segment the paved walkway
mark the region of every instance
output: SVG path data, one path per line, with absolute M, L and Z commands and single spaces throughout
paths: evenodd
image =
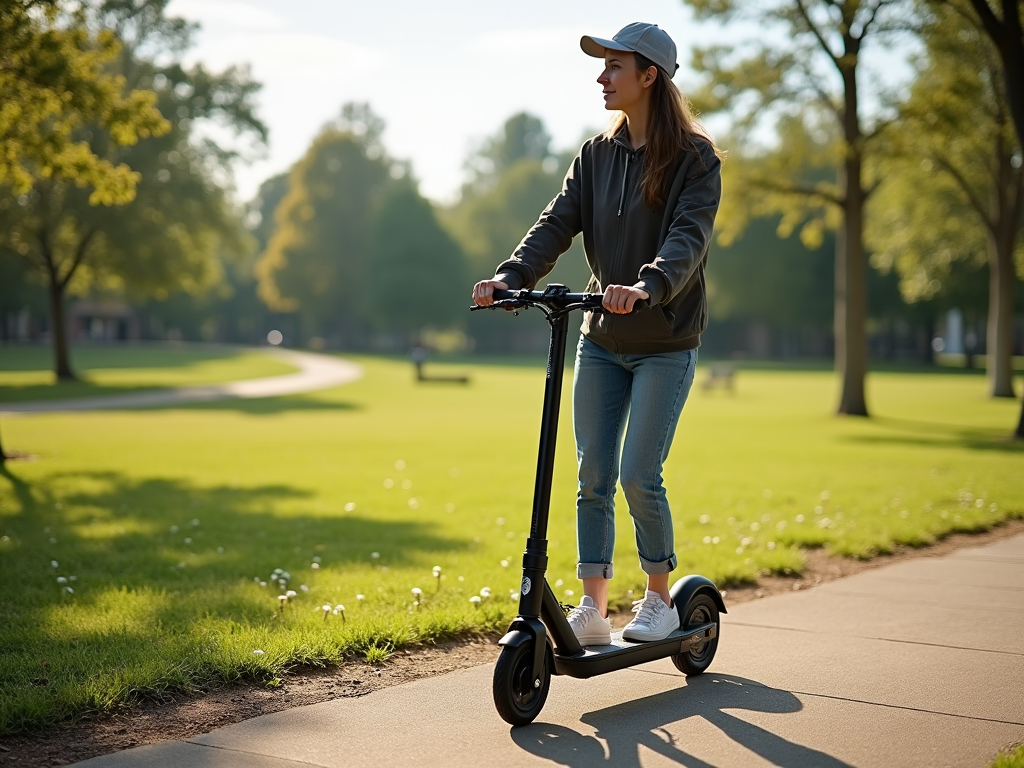
M 345 384 L 359 379 L 363 372 L 361 366 L 338 358 L 311 353 L 267 348 L 266 352 L 300 369 L 296 373 L 241 381 L 155 390 L 119 395 L 111 395 L 73 399 L 0 404 L 0 415 L 10 415 L 22 413 L 35 413 L 123 409 L 186 404 L 236 398 L 241 399 L 262 398 L 303 393 Z
M 721 644 L 710 672 L 688 681 L 666 660 L 585 681 L 555 677 L 546 706 L 536 724 L 512 730 L 496 716 L 491 700 L 491 664 L 381 690 L 358 699 L 342 699 L 267 715 L 182 742 L 166 742 L 78 763 L 83 768 L 282 768 L 386 766 L 569 766 L 573 768 L 683 766 L 698 768 L 776 765 L 791 768 L 987 766 L 998 749 L 1024 739 L 1024 536 L 940 557 L 922 557 L 863 573 L 813 589 L 735 606 L 723 619 Z

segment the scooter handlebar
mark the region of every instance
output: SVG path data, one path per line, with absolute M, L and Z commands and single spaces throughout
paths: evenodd
M 494 289 L 493 294 L 494 304 L 488 307 L 475 306 L 470 309 L 503 309 L 512 310 L 535 306 L 542 306 L 559 313 L 578 309 L 603 313 L 608 312 L 603 306 L 603 293 L 574 293 L 559 285 L 550 285 L 543 291 Z M 639 300 L 634 303 L 633 313 L 649 305 L 649 300 Z

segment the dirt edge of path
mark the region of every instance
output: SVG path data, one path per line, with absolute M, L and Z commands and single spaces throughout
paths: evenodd
M 72 723 L 54 727 L 40 733 L 11 736 L 0 739 L 0 764 L 23 767 L 63 766 L 100 755 L 167 740 L 184 740 L 233 723 L 287 709 L 342 698 L 359 697 L 386 687 L 490 662 L 497 657 L 496 636 L 456 640 L 440 644 L 401 650 L 381 665 L 374 666 L 356 660 L 325 669 L 301 670 L 282 678 L 282 684 L 274 688 L 254 683 L 227 684 L 198 696 L 169 696 L 163 701 L 149 701 L 121 712 L 83 717 Z M 959 549 L 987 544 L 1024 533 L 1024 519 L 1008 520 L 984 532 L 953 534 L 932 545 L 920 548 L 897 546 L 892 553 L 863 561 L 829 555 L 825 550 L 807 550 L 805 572 L 795 577 L 763 576 L 757 584 L 724 590 L 726 604 L 737 604 L 777 594 L 811 588 L 830 581 L 911 558 L 944 556 Z M 629 613 L 612 614 L 613 626 L 622 626 L 628 621 Z

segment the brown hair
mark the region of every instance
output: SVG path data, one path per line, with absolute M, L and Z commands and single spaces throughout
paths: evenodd
M 654 81 L 650 105 L 650 113 L 642 179 L 640 185 L 645 203 L 653 208 L 662 205 L 675 165 L 686 151 L 697 151 L 693 138 L 698 137 L 709 143 L 717 156 L 721 156 L 713 141 L 696 119 L 689 101 L 684 97 L 667 73 L 641 54 L 634 53 L 635 65 L 640 73 L 646 72 L 652 65 L 657 68 L 658 75 Z M 613 137 L 627 120 L 624 112 L 615 117 L 604 135 L 608 138 Z

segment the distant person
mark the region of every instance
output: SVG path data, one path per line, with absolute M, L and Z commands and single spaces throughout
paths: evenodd
M 414 365 L 417 380 L 422 381 L 425 377 L 423 367 L 427 359 L 428 355 L 426 347 L 420 343 L 416 343 L 412 348 L 410 352 L 410 358 Z
M 677 69 L 676 46 L 668 34 L 653 24 L 633 23 L 608 40 L 586 36 L 580 41 L 583 52 L 605 61 L 597 81 L 603 88 L 605 109 L 618 111 L 607 131 L 586 141 L 567 174 L 560 193 L 554 198 L 508 260 L 499 265 L 493 278 L 475 284 L 472 299 L 480 306 L 492 305 L 494 289 L 534 288 L 581 231 L 592 278 L 586 290 L 604 293 L 603 305 L 609 314 L 586 313 L 575 363 L 573 414 L 579 466 L 577 507 L 578 573 L 585 594 L 568 619 L 581 644 L 610 644 L 610 624 L 607 618 L 608 583 L 613 574 L 615 485 L 619 476 L 632 515 L 641 568 L 647 573 L 647 589 L 623 635 L 630 641 L 662 640 L 680 626 L 669 593 L 669 573 L 677 567 L 672 520 L 661 472 L 694 377 L 700 336 L 708 322 L 704 269 L 721 191 L 720 158 L 712 140 L 695 121 L 688 104 L 671 80 Z

